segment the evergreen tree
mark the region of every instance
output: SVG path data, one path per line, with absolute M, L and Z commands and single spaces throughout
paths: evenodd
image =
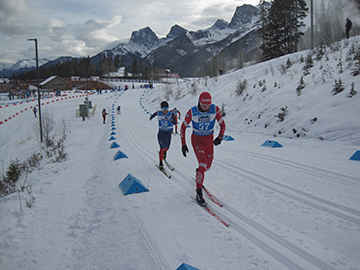
M 261 48 L 263 52 L 263 60 L 269 59 L 270 56 L 268 54 L 270 51 L 270 37 L 269 32 L 270 34 L 269 26 L 270 28 L 269 17 L 269 12 L 270 6 L 269 2 L 268 2 L 264 0 L 260 0 L 259 7 L 259 21 L 257 22 L 260 26 L 259 31 L 261 37 L 262 43 Z
M 139 67 L 137 59 L 133 58 L 131 61 L 131 68 L 132 78 L 138 77 L 139 75 Z
M 307 15 L 308 9 L 304 0 L 272 0 L 266 14 L 264 10 L 264 12 L 262 29 L 261 30 L 264 36 L 263 51 L 263 56 L 264 60 L 268 60 L 274 58 L 296 51 L 297 43 L 300 37 L 305 34 L 300 29 L 306 24 L 302 21 Z

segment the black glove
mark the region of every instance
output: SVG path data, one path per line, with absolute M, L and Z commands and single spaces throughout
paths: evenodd
M 221 144 L 222 139 L 219 137 L 217 137 L 213 142 L 216 147 L 218 145 Z
M 187 156 L 186 153 L 189 152 L 187 145 L 183 145 L 182 148 L 182 152 L 185 158 Z

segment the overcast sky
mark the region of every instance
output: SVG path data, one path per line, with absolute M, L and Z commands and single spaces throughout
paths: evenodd
M 260 0 L 119 0 L 36 0 L 0 0 L 0 59 L 1 69 L 9 67 L 20 60 L 35 57 L 34 42 L 27 41 L 28 38 L 38 38 L 39 58 L 46 58 L 53 60 L 60 56 L 71 56 L 78 57 L 95 55 L 105 49 L 111 49 L 121 42 L 126 42 L 130 37 L 132 32 L 148 26 L 156 33 L 159 38 L 166 36 L 172 26 L 177 24 L 191 31 L 208 28 L 218 19 L 223 19 L 230 22 L 237 6 L 245 4 L 257 5 Z

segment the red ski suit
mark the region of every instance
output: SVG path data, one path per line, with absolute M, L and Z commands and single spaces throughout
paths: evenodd
M 226 126 L 221 113 L 220 109 L 216 105 L 212 104 L 208 112 L 201 112 L 198 108 L 198 106 L 193 107 L 188 111 L 182 124 L 180 132 L 182 146 L 186 145 L 186 141 L 185 137 L 186 133 L 186 129 L 191 122 L 193 127 L 193 132 L 191 136 L 191 140 L 194 151 L 198 161 L 198 166 L 196 174 L 196 188 L 201 189 L 203 184 L 205 171 L 208 171 L 211 167 L 214 155 L 214 146 L 213 142 L 214 136 L 213 136 L 215 124 L 215 120 L 219 123 L 220 129 L 218 137 L 223 138 L 225 131 Z
M 181 114 L 179 110 L 175 109 L 172 110 L 172 111 L 175 116 L 175 120 L 176 124 L 174 124 L 175 126 L 175 131 L 177 134 L 177 128 L 178 118 L 178 114 L 180 119 L 181 115 Z

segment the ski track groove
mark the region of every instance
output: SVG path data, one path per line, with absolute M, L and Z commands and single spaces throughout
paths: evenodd
M 302 164 L 297 162 L 293 162 L 289 160 L 285 160 L 277 157 L 276 158 L 262 155 L 250 152 L 239 150 L 234 150 L 233 148 L 223 147 L 222 151 L 226 150 L 228 152 L 232 152 L 238 154 L 249 156 L 262 160 L 265 160 L 273 163 L 282 165 L 288 168 L 293 168 L 303 172 L 310 175 L 319 176 L 323 178 L 331 179 L 353 185 L 360 186 L 359 178 L 343 174 L 325 169 L 313 166 Z
M 248 218 L 244 215 L 230 206 L 222 202 L 224 206 L 219 210 L 217 205 L 214 204 L 214 207 L 210 206 L 211 210 L 215 213 L 221 218 L 231 224 L 230 225 L 229 228 L 234 230 L 262 249 L 274 258 L 286 266 L 290 269 L 306 269 L 296 263 L 288 258 L 278 251 L 281 247 L 285 248 L 293 252 L 312 264 L 317 266 L 321 269 L 328 270 L 336 270 L 324 262 L 313 256 L 307 252 L 288 241 L 280 237 L 260 224 Z M 223 213 L 227 211 L 243 222 L 249 225 L 269 238 L 274 242 L 281 245 L 276 249 L 271 246 L 267 244 L 254 234 L 248 231 L 242 226 L 232 219 L 225 213 Z M 182 178 L 186 180 L 191 178 L 177 171 L 175 172 Z M 183 186 L 183 182 L 179 181 L 180 185 Z M 192 185 L 192 181 L 187 181 L 190 182 Z M 175 176 L 174 179 L 178 179 Z M 209 198 L 208 201 L 212 201 Z
M 153 231 L 150 226 L 143 217 L 138 211 L 132 211 L 132 214 L 136 223 L 137 223 L 138 227 L 141 231 L 142 234 L 148 245 L 150 251 L 157 265 L 163 269 L 167 269 L 163 267 L 163 265 L 162 260 L 160 259 L 158 255 L 155 251 L 156 250 L 154 243 L 156 243 L 155 238 Z
M 231 172 L 237 177 L 241 176 L 245 179 L 253 182 L 257 184 L 273 191 L 282 195 L 290 198 L 314 208 L 318 209 L 327 213 L 349 221 L 354 223 L 360 226 L 360 211 L 344 206 L 316 196 L 310 194 L 290 187 L 280 183 L 278 183 L 268 178 L 241 168 L 237 168 L 222 161 L 217 161 L 216 163 L 225 169 Z M 294 195 L 286 191 L 288 191 L 296 194 Z M 280 186 L 281 190 L 278 190 Z

